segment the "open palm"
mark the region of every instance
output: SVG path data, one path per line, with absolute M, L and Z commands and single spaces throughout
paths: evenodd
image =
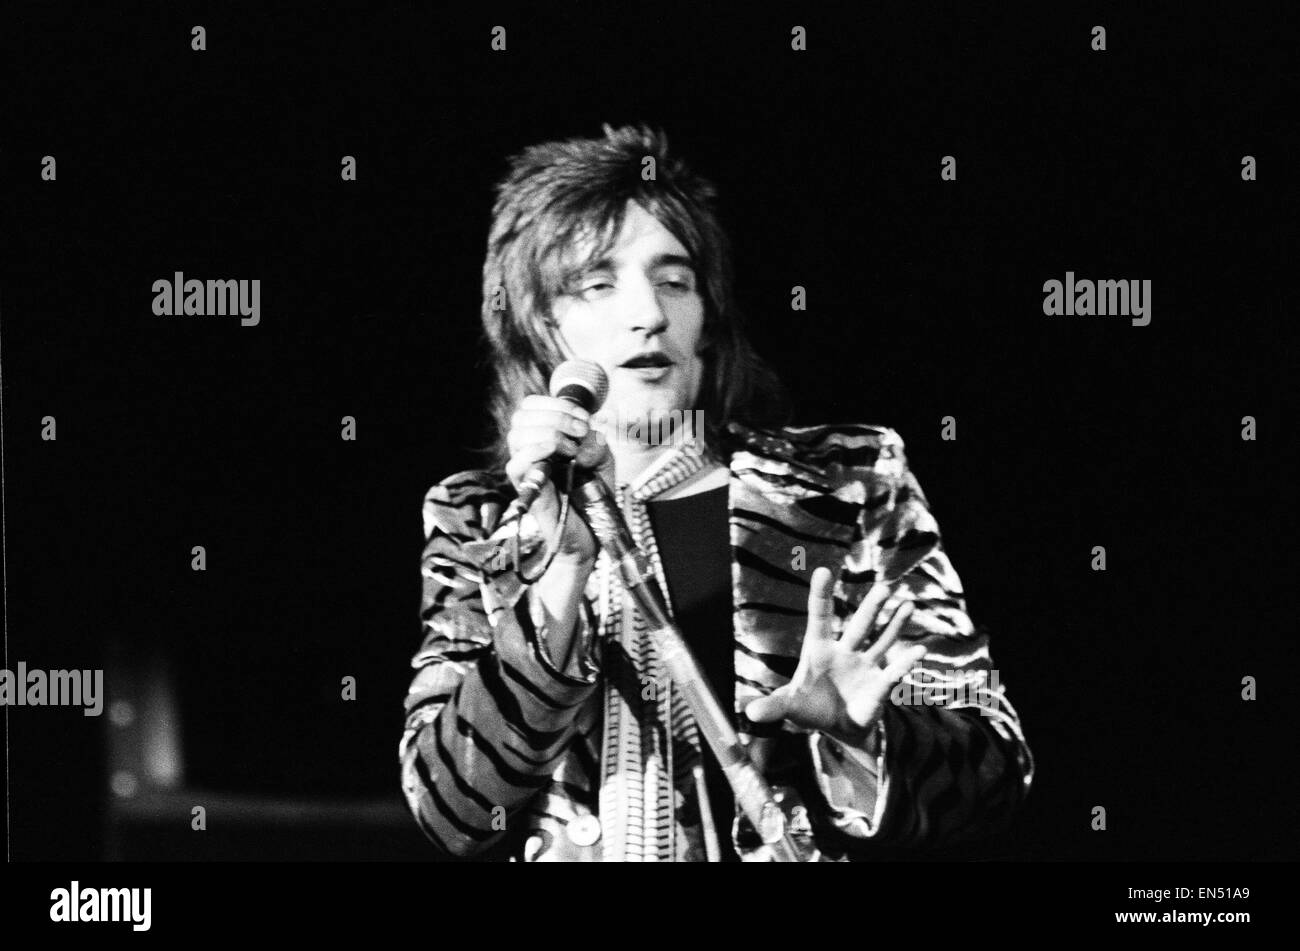
M 746 706 L 746 717 L 755 722 L 770 722 L 786 719 L 797 727 L 821 731 L 846 744 L 861 748 L 866 741 L 894 685 L 926 652 L 924 645 L 912 645 L 886 666 L 884 656 L 912 612 L 912 604 L 906 601 L 897 609 L 881 637 L 865 651 L 861 649 L 876 624 L 877 615 L 890 593 L 888 585 L 879 582 L 869 592 L 837 640 L 833 630 L 833 575 L 829 569 L 819 566 L 812 575 L 808 605 L 808 623 L 798 667 L 789 683 Z

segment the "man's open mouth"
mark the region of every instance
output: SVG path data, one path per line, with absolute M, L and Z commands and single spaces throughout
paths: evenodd
M 673 366 L 673 361 L 664 354 L 660 353 L 639 354 L 620 365 L 625 368 L 638 368 L 651 367 L 655 368 Z

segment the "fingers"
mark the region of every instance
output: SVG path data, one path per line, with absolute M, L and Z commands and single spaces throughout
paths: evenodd
M 529 437 L 539 434 L 563 434 L 578 439 L 584 438 L 591 429 L 590 416 L 581 408 L 565 400 L 536 396 L 525 397 L 511 417 L 511 425 L 508 437 L 516 439 L 521 447 L 537 440 Z
M 788 708 L 789 690 L 782 686 L 767 696 L 756 699 L 750 702 L 745 709 L 745 715 L 751 722 L 760 723 L 777 721 L 785 718 Z
M 884 583 L 876 583 L 870 590 L 853 616 L 845 626 L 841 642 L 847 649 L 856 650 L 860 648 L 874 627 L 877 615 L 881 607 L 890 595 L 890 586 Z
M 894 660 L 880 671 L 873 681 L 874 685 L 872 689 L 859 692 L 849 699 L 847 706 L 850 719 L 857 723 L 868 723 L 876 717 L 880 708 L 891 695 L 894 685 L 922 660 L 928 649 L 922 644 L 913 644 L 901 650 Z M 896 637 L 901 622 L 892 634 Z
M 549 413 L 541 416 L 530 414 L 512 420 L 512 425 L 507 435 L 507 444 L 512 454 L 525 448 L 548 440 L 563 441 L 574 446 L 590 433 L 589 424 L 566 414 L 562 415 Z
M 881 660 L 898 636 L 913 612 L 914 606 L 912 602 L 906 600 L 895 611 L 888 625 L 882 635 L 866 652 L 866 657 L 873 662 L 877 662 Z
M 588 424 L 592 421 L 590 415 L 585 409 L 567 400 L 547 396 L 531 395 L 522 399 L 512 417 L 512 423 L 532 424 L 550 419 L 558 421 L 565 417 Z
M 883 676 L 891 685 L 899 680 L 921 660 L 927 652 L 926 646 L 920 644 L 916 644 L 902 651 L 897 658 L 883 669 Z
M 833 638 L 832 627 L 833 609 L 832 596 L 834 579 L 830 570 L 822 565 L 814 570 L 810 583 L 808 603 L 808 620 L 805 638 L 805 645 L 810 641 L 827 640 Z
M 533 465 L 558 453 L 571 457 L 576 451 L 576 446 L 570 444 L 566 445 L 562 439 L 542 437 L 535 442 L 511 449 L 512 454 L 505 467 L 507 475 L 516 487 Z
M 511 425 L 506 441 L 511 457 L 506 467 L 507 475 L 517 484 L 533 464 L 556 454 L 572 458 L 584 449 L 584 443 L 591 442 L 592 431 L 589 413 L 567 401 L 550 397 L 533 395 L 524 398 L 511 418 Z
M 575 460 L 581 468 L 598 470 L 606 478 L 606 482 L 612 487 L 614 482 L 614 460 L 609 447 L 599 431 L 593 428 L 579 444 Z

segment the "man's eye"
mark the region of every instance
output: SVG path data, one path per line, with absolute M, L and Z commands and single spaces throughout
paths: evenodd
M 575 279 L 570 283 L 567 293 L 579 297 L 602 296 L 613 288 L 613 283 L 608 277 L 600 276 L 587 276 L 589 277 Z
M 688 277 L 674 277 L 667 278 L 659 282 L 662 286 L 667 286 L 676 290 L 685 291 L 693 290 L 694 284 L 692 279 Z

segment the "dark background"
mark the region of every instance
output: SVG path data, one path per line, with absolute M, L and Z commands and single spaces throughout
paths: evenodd
M 1268 16 L 1142 17 L 1095 7 L 1028 18 L 997 13 L 710 12 L 568 3 L 551 12 L 374 4 L 279 13 L 174 5 L 138 12 L 18 10 L 4 32 L 2 341 L 8 666 L 90 668 L 122 656 L 168 658 L 174 672 L 192 801 L 332 802 L 339 816 L 281 842 L 275 819 L 190 833 L 187 811 L 170 828 L 198 857 L 426 856 L 417 827 L 400 815 L 396 750 L 418 621 L 421 496 L 434 480 L 476 463 L 468 448 L 485 439 L 477 296 L 493 186 L 509 155 L 540 140 L 598 133 L 601 123 L 650 122 L 719 186 L 753 338 L 792 389 L 800 422 L 867 421 L 900 430 L 1037 759 L 1038 776 L 1018 829 L 981 854 L 1046 860 L 1295 858 L 1292 575 L 1278 568 L 1294 537 L 1294 469 L 1283 463 L 1294 404 L 1295 160 L 1280 138 L 1294 117 L 1294 41 Z M 29 708 L 8 710 L 11 857 L 82 860 L 109 855 L 108 718 Z M 179 269 L 188 277 L 262 280 L 261 325 L 243 328 L 236 317 L 154 317 L 151 284 Z M 1152 280 L 1153 320 L 1044 317 L 1042 283 L 1076 277 Z M 397 817 L 372 838 L 354 836 L 347 804 Z M 155 829 L 132 854 L 187 857 Z M 808 312 L 789 311 L 793 284 L 808 288 Z M 341 156 L 357 156 L 359 181 L 340 181 Z M 808 28 L 808 52 L 789 50 L 794 23 Z M 940 182 L 940 158 L 957 157 L 958 182 Z M 1094 23 L 1108 28 L 1108 51 L 1089 49 Z M 44 154 L 58 159 L 58 182 L 39 180 Z M 190 571 L 191 546 L 207 547 L 207 572 Z M 508 28 L 507 52 L 489 50 L 494 24 Z M 357 417 L 358 441 L 340 440 L 341 416 Z M 1257 417 L 1259 441 L 1240 440 L 1242 416 Z M 1240 180 L 1244 154 L 1257 157 L 1259 181 Z M 1092 546 L 1106 546 L 1108 571 L 1090 571 Z M 207 27 L 207 51 L 190 50 L 192 25 Z M 57 417 L 58 441 L 40 441 L 44 415 Z M 357 700 L 340 701 L 341 677 L 357 677 Z M 1258 678 L 1258 700 L 1239 698 L 1244 675 Z M 946 415 L 957 418 L 957 441 L 939 439 Z M 1109 814 L 1105 833 L 1090 828 L 1095 805 Z

